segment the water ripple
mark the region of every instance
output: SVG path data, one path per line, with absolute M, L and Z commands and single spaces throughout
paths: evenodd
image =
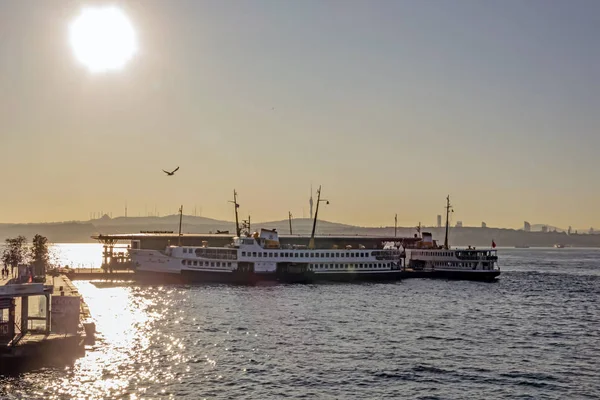
M 418 280 L 409 280 L 396 284 L 318 285 L 283 285 L 252 287 L 216 285 L 151 287 L 134 285 L 100 289 L 87 282 L 77 283 L 96 319 L 99 332 L 97 343 L 88 349 L 86 356 L 65 368 L 49 368 L 14 377 L 0 378 L 1 399 L 150 398 L 228 399 L 233 398 L 304 398 L 527 399 L 600 398 L 599 347 L 600 331 L 600 251 L 568 250 L 575 262 L 569 265 L 563 253 L 544 250 L 509 251 L 503 261 L 504 273 L 496 284 Z

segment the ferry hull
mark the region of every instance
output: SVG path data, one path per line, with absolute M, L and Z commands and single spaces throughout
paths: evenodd
M 333 273 L 328 273 L 324 272 L 318 273 L 314 273 L 311 277 L 311 283 L 328 282 L 381 282 L 398 281 L 402 279 L 403 275 L 402 271 L 396 271 L 366 272 L 355 272 Z
M 178 273 L 136 270 L 136 280 L 143 283 L 158 284 L 212 284 L 217 283 L 247 285 L 252 285 L 271 282 L 294 283 L 309 283 L 313 281 L 308 274 L 292 274 L 294 273 L 281 274 L 269 273 L 265 274 L 250 272 L 241 272 L 237 271 L 233 272 L 204 271 L 182 270 Z
M 495 281 L 500 274 L 500 270 L 478 271 L 443 271 L 438 270 L 430 271 L 407 270 L 402 272 L 402 278 L 408 279 L 411 278 L 424 278 L 435 279 L 458 280 L 464 280 L 490 282 Z
M 252 285 L 270 282 L 289 283 L 302 283 L 307 284 L 325 282 L 381 282 L 398 281 L 404 278 L 404 272 L 400 271 L 383 272 L 341 273 L 315 273 L 311 272 L 299 273 L 285 273 L 261 274 L 250 272 L 232 272 L 230 273 L 184 270 L 179 273 L 170 273 L 138 270 L 135 277 L 138 282 L 156 284 L 199 284 L 222 283 L 245 285 Z

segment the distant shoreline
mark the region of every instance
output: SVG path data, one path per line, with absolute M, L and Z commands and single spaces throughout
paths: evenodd
M 30 239 L 36 234 L 45 235 L 52 243 L 95 243 L 91 236 L 98 233 L 108 234 L 127 233 L 137 233 L 144 231 L 164 230 L 178 231 L 178 216 L 144 218 L 140 217 L 93 220 L 93 222 L 75 222 L 32 224 L 0 224 L 0 238 L 2 242 L 7 238 L 22 235 Z M 559 244 L 569 247 L 591 248 L 600 247 L 600 234 L 568 234 L 564 232 L 527 232 L 520 230 L 502 228 L 454 227 L 450 229 L 450 244 L 457 246 L 471 246 L 490 247 L 493 240 L 501 248 L 513 248 L 517 246 L 523 246 L 547 248 Z M 317 235 L 345 235 L 394 236 L 394 227 L 361 227 L 319 220 L 317 226 Z M 227 221 L 221 221 L 202 217 L 184 216 L 182 228 L 183 233 L 206 233 L 220 231 L 234 232 L 234 223 Z M 309 235 L 312 227 L 312 219 L 292 219 L 293 234 Z M 264 228 L 275 229 L 284 234 L 289 233 L 289 220 L 253 224 L 254 229 Z M 444 240 L 445 228 L 423 227 L 423 231 L 431 232 L 438 243 Z M 397 227 L 397 237 L 412 237 L 417 233 L 413 227 Z

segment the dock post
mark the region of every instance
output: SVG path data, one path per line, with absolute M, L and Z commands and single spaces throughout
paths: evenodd
M 21 296 L 21 324 L 20 328 L 21 332 L 22 335 L 26 334 L 28 330 L 28 298 L 27 296 L 23 296 L 22 298 Z
M 46 294 L 45 296 L 46 300 L 46 327 L 45 332 L 46 334 L 50 334 L 51 328 L 51 312 L 50 308 L 51 304 L 51 300 L 50 294 Z

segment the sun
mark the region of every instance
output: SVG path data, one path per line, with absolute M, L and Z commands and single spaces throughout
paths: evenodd
M 109 7 L 83 9 L 70 25 L 69 30 L 70 43 L 73 49 L 76 58 L 92 72 L 104 72 L 122 69 L 127 62 L 137 53 L 137 44 L 135 32 L 127 16 L 117 7 L 111 6 Z

